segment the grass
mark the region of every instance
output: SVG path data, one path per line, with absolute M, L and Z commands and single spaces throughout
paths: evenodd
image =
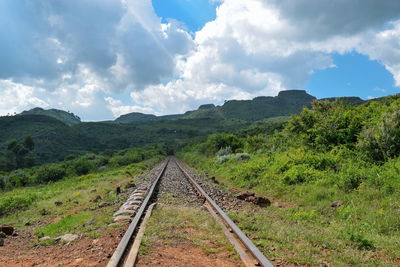
M 158 205 L 149 220 L 140 250 L 140 254 L 148 254 L 152 246 L 161 241 L 163 244 L 172 244 L 177 242 L 186 241 L 195 246 L 202 248 L 206 254 L 217 254 L 221 252 L 227 251 L 229 257 L 238 258 L 234 249 L 224 235 L 220 225 L 204 210 L 196 208 L 173 205 Z
M 13 212 L 8 213 L 0 218 L 0 224 L 7 224 L 12 225 L 21 230 L 30 230 L 34 226 L 34 232 L 39 238 L 45 236 L 56 237 L 68 233 L 79 233 L 91 238 L 97 238 L 100 234 L 113 219 L 112 214 L 118 207 L 123 199 L 115 193 L 115 188 L 117 184 L 123 187 L 124 184 L 137 178 L 131 178 L 147 169 L 155 163 L 157 159 L 152 159 L 140 163 L 136 163 L 123 167 L 99 173 L 69 178 L 45 185 L 19 188 L 3 193 L 0 198 L 0 203 L 12 207 Z M 107 202 L 111 205 L 101 208 L 97 207 L 102 202 Z M 93 201 L 97 196 L 101 196 L 101 200 Z M 49 241 L 45 241 L 46 245 L 53 244 Z M 61 202 L 61 205 L 56 205 L 56 202 Z
M 210 176 L 216 176 L 218 181 L 227 188 L 238 188 L 242 190 L 251 190 L 261 195 L 267 196 L 274 202 L 280 202 L 285 204 L 282 208 L 273 206 L 263 209 L 258 212 L 250 211 L 230 214 L 239 227 L 251 237 L 268 258 L 279 258 L 291 263 L 298 264 L 315 265 L 328 263 L 334 266 L 396 266 L 400 260 L 400 225 L 399 221 L 400 211 L 399 193 L 396 189 L 388 192 L 385 186 L 380 187 L 373 184 L 373 176 L 378 174 L 381 179 L 397 188 L 396 180 L 392 173 L 393 165 L 397 166 L 400 162 L 394 160 L 376 169 L 372 166 L 362 166 L 355 164 L 348 177 L 355 177 L 362 172 L 364 178 L 356 189 L 348 190 L 341 186 L 342 180 L 347 177 L 347 166 L 335 165 L 346 170 L 318 170 L 307 172 L 307 177 L 312 177 L 312 181 L 288 185 L 282 177 L 292 168 L 290 161 L 297 161 L 295 153 L 278 153 L 269 157 L 262 155 L 252 154 L 250 161 L 231 161 L 221 164 L 215 164 L 215 158 L 202 156 L 194 153 L 187 153 L 182 156 L 194 166 Z M 337 208 L 331 208 L 330 203 L 343 199 L 344 204 Z M 301 156 L 301 160 L 306 160 L 307 156 Z

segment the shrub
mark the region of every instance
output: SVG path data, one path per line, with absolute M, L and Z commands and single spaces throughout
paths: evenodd
M 216 154 L 216 156 L 219 157 L 223 156 L 230 155 L 232 154 L 232 150 L 231 147 L 227 146 L 229 147 L 221 148 Z
M 128 151 L 122 155 L 116 156 L 110 159 L 110 164 L 113 166 L 124 166 L 129 165 L 133 163 L 137 163 L 145 159 L 145 155 L 143 153 L 136 151 Z
M 79 159 L 79 160 L 75 162 L 74 167 L 75 173 L 80 176 L 80 175 L 84 175 L 96 169 L 96 166 L 94 162 L 87 160 L 83 159 Z
M 317 171 L 309 166 L 305 164 L 299 164 L 301 165 L 296 165 L 292 167 L 285 172 L 283 176 L 283 183 L 289 185 L 304 183 L 312 181 L 316 179 Z
M 30 178 L 25 171 L 19 170 L 15 170 L 8 175 L 8 179 L 10 184 L 15 187 L 25 186 L 31 183 L 31 182 Z
M 0 216 L 6 214 L 7 214 L 15 210 L 17 210 L 29 207 L 33 202 L 36 198 L 36 195 L 32 194 L 24 194 L 26 195 L 11 196 L 0 198 Z
M 230 160 L 231 156 L 230 158 L 230 155 L 223 155 L 225 156 L 221 156 L 217 157 L 217 161 L 215 162 L 218 164 L 222 164 Z
M 400 155 L 400 109 L 398 108 L 393 109 L 395 110 L 384 113 L 381 123 L 377 126 L 366 128 L 362 131 L 358 144 L 359 148 L 369 156 L 373 160 L 377 161 L 381 161 L 387 158 L 394 158 Z
M 66 171 L 62 168 L 55 165 L 45 165 L 47 166 L 40 167 L 37 172 L 37 181 L 40 182 L 47 182 L 60 180 L 66 176 Z
M 248 160 L 250 159 L 250 155 L 246 153 L 238 153 L 234 155 L 235 160 L 238 161 L 243 161 Z
M 351 242 L 352 242 L 356 245 L 358 249 L 363 250 L 371 250 L 375 248 L 375 247 L 373 244 L 373 242 L 367 239 L 362 235 L 358 233 L 351 233 L 349 238 Z
M 223 148 L 230 147 L 234 153 L 236 150 L 243 147 L 243 143 L 241 139 L 232 134 L 231 134 L 220 133 L 211 135 L 207 138 L 206 147 L 207 153 L 214 154 L 218 151 Z

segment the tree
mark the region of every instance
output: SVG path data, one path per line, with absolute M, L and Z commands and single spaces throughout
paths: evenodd
M 5 151 L 4 158 L 3 169 L 7 171 L 15 170 L 15 169 L 33 166 L 34 162 L 34 158 L 31 154 L 34 148 L 34 144 L 33 140 L 31 136 L 27 136 L 21 143 L 15 140 L 11 141 L 7 146 L 7 150 Z

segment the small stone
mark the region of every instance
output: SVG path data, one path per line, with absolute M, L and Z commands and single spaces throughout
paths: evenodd
M 53 203 L 57 206 L 60 206 L 64 203 L 60 201 L 57 201 Z
M 84 226 L 85 227 L 86 227 L 93 224 L 95 221 L 95 219 L 92 219 L 82 225 Z
M 118 217 L 114 218 L 114 222 L 118 222 L 129 221 L 129 222 L 131 221 L 131 217 L 129 216 L 116 216 Z
M 6 238 L 6 234 L 4 232 L 0 231 L 0 238 Z
M 45 236 L 39 239 L 40 243 L 41 242 L 51 239 L 51 237 L 47 236 Z
M 102 199 L 103 198 L 99 195 L 96 196 L 96 197 L 89 201 L 93 202 L 96 202 Z
M 219 184 L 218 179 L 217 181 L 215 176 L 213 176 L 210 178 L 213 183 L 218 184 Z
M 112 204 L 108 202 L 103 202 L 98 205 L 101 209 L 103 207 L 109 206 Z
M 55 239 L 60 240 L 66 242 L 71 242 L 79 238 L 79 236 L 75 234 L 67 234 L 60 236 Z
M 12 235 L 14 231 L 14 228 L 11 226 L 0 226 L 0 231 L 4 232 L 6 235 Z
M 128 215 L 131 216 L 137 213 L 135 212 L 137 211 L 123 209 L 121 210 L 119 210 L 113 214 L 114 218 L 116 216 L 124 215 Z
M 338 200 L 340 201 L 336 201 L 332 203 L 331 204 L 330 206 L 334 208 L 336 208 L 344 204 L 344 201 L 342 200 Z
M 13 237 L 17 237 L 19 235 L 15 230 L 12 235 Z
M 132 188 L 136 186 L 134 182 L 130 182 L 126 184 L 125 188 Z
M 260 196 L 257 196 L 256 199 L 256 203 L 254 203 L 262 207 L 270 206 L 271 205 L 271 201 L 268 198 Z
M 255 193 L 248 191 L 244 191 L 246 192 L 242 192 L 236 195 L 236 198 L 241 200 L 245 200 L 250 197 L 254 197 L 255 195 Z

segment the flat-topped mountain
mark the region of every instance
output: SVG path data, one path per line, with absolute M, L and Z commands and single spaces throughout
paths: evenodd
M 316 99 L 315 97 L 310 95 L 303 90 L 289 90 L 279 92 L 278 96 L 274 97 L 266 96 L 261 96 L 257 97 L 252 100 L 231 100 L 227 101 L 221 106 L 216 106 L 213 104 L 208 104 L 202 105 L 196 110 L 187 112 L 181 115 L 157 116 L 139 113 L 131 113 L 123 115 L 115 120 L 115 122 L 124 123 L 133 123 L 160 120 L 183 119 L 197 119 L 201 118 L 224 119 L 238 119 L 246 121 L 255 121 L 267 118 L 279 116 L 288 116 L 300 112 L 303 107 L 310 106 L 312 101 Z
M 123 115 L 122 115 L 115 120 L 115 122 L 122 123 L 134 123 L 139 122 L 156 120 L 157 118 L 157 116 L 150 114 L 145 114 L 137 112 L 133 112 Z
M 27 111 L 24 111 L 18 115 L 42 115 L 51 117 L 63 122 L 68 125 L 72 125 L 77 124 L 81 122 L 81 119 L 76 115 L 72 113 L 61 110 L 55 109 L 49 109 L 47 110 L 37 107 Z

